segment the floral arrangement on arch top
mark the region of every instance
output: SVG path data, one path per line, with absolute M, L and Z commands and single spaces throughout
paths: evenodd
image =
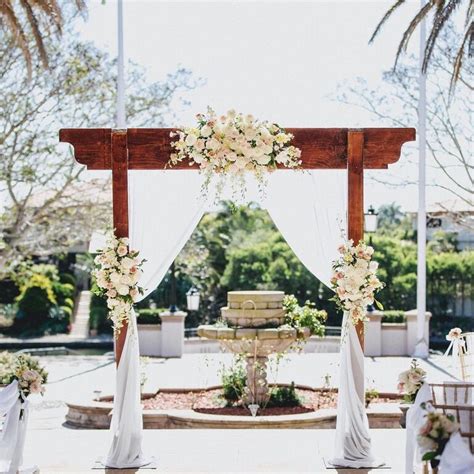
M 175 151 L 170 155 L 169 166 L 174 166 L 185 160 L 189 160 L 189 166 L 197 164 L 206 177 L 203 187 L 203 195 L 207 196 L 211 181 L 214 174 L 218 174 L 221 178 L 217 183 L 216 200 L 221 196 L 226 177 L 230 176 L 233 193 L 234 197 L 240 189 L 243 199 L 245 195 L 245 171 L 254 174 L 262 193 L 266 183 L 265 178 L 266 173 L 276 169 L 278 165 L 288 168 L 298 168 L 301 164 L 301 150 L 289 144 L 294 136 L 287 132 L 277 124 L 264 121 L 258 121 L 251 115 L 244 115 L 231 110 L 226 114 L 218 117 L 210 106 L 205 114 L 197 114 L 197 124 L 193 127 L 182 128 L 175 132 L 171 132 L 171 138 L 178 138 L 171 144 Z
M 99 251 L 94 260 L 95 268 L 92 273 L 98 288 L 93 292 L 98 296 L 104 297 L 107 301 L 107 306 L 109 310 L 109 317 L 113 323 L 114 337 L 118 336 L 125 322 L 128 322 L 135 301 L 144 293 L 144 289 L 137 284 L 142 272 L 141 268 L 145 260 L 139 258 L 139 251 L 129 249 L 129 238 L 118 238 L 112 233 L 107 237 L 106 246 Z
M 355 246 L 353 240 L 349 240 L 338 247 L 340 256 L 333 264 L 333 275 L 331 279 L 331 286 L 335 293 L 332 299 L 341 310 L 349 313 L 349 320 L 355 325 L 360 321 L 366 321 L 367 306 L 375 303 L 381 310 L 384 307 L 375 298 L 375 294 L 383 288 L 384 284 L 378 279 L 377 275 L 378 263 L 372 260 L 374 249 L 361 241 Z

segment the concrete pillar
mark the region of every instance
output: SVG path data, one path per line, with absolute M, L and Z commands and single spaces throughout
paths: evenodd
M 417 332 L 417 317 L 418 311 L 415 309 L 405 312 L 405 315 L 407 327 L 407 351 L 408 355 L 416 356 L 416 352 L 415 349 L 419 340 L 419 336 Z M 432 315 L 430 312 L 425 312 L 425 318 L 423 332 L 423 338 L 429 351 L 429 321 Z
M 187 314 L 186 312 L 179 311 L 172 313 L 168 311 L 160 313 L 161 323 L 161 355 L 164 357 L 181 357 L 184 351 L 184 321 Z
M 381 324 L 383 312 L 377 310 L 366 313 L 369 320 L 366 324 L 365 333 L 365 341 L 364 354 L 367 356 L 382 356 L 382 335 Z

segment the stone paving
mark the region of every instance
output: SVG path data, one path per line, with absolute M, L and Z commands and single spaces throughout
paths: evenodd
M 158 456 L 158 472 L 324 472 L 323 455 L 331 454 L 334 435 L 333 430 L 206 430 L 146 430 L 144 436 L 145 453 Z M 90 401 L 95 390 L 101 390 L 103 394 L 113 394 L 115 367 L 112 356 L 47 356 L 41 358 L 50 374 L 45 397 L 30 396 L 32 406 L 26 450 L 26 462 L 34 462 L 42 467 L 41 472 L 87 472 L 99 456 L 105 455 L 110 439 L 108 431 L 74 430 L 63 426 L 66 409 L 65 401 Z M 219 369 L 230 364 L 232 359 L 229 354 L 186 354 L 180 359 L 148 359 L 146 366 L 147 379 L 145 391 L 152 392 L 161 387 L 176 388 L 199 388 L 219 384 Z M 289 382 L 312 386 L 323 386 L 325 375 L 330 374 L 332 386 L 338 383 L 338 354 L 318 354 L 291 354 L 280 362 L 278 369 L 269 375 L 270 381 Z M 367 384 L 382 392 L 395 392 L 398 373 L 409 367 L 409 357 L 366 358 Z M 374 444 L 380 446 L 381 453 L 392 467 L 392 472 L 401 472 L 404 430 L 374 430 Z M 421 361 L 431 382 L 451 381 L 455 372 L 446 358 L 434 356 L 427 361 Z

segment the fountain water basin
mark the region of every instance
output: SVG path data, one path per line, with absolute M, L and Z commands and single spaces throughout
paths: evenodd
M 268 401 L 269 395 L 267 372 L 268 357 L 272 354 L 286 351 L 298 340 L 306 340 L 311 336 L 309 328 L 303 328 L 297 329 L 284 324 L 285 312 L 283 304 L 284 293 L 279 291 L 235 291 L 228 293 L 228 306 L 221 309 L 223 319 L 229 326 L 219 324 L 211 325 L 203 325 L 198 328 L 198 335 L 205 338 L 219 340 L 223 348 L 229 352 L 245 356 L 246 362 L 247 381 L 245 402 L 249 405 L 263 405 Z

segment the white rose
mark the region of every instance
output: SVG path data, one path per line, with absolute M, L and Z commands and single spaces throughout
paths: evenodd
M 196 143 L 197 139 L 195 135 L 191 134 L 188 134 L 185 140 L 186 145 L 188 146 L 192 146 Z
M 113 272 L 110 276 L 110 281 L 115 284 L 119 284 L 121 276 L 117 272 Z
M 256 158 L 257 163 L 261 165 L 265 165 L 269 163 L 271 159 L 271 157 L 267 155 L 263 155 L 261 156 Z
M 209 137 L 212 133 L 212 129 L 207 125 L 204 125 L 201 130 L 200 132 L 201 136 L 205 138 Z
M 117 286 L 117 291 L 120 295 L 124 296 L 128 295 L 129 291 L 129 287 L 126 285 L 121 284 Z
M 220 146 L 220 145 L 219 141 L 214 138 L 210 138 L 212 139 L 207 140 L 206 145 L 210 150 L 216 151 Z
M 198 141 L 197 139 L 195 146 L 196 150 L 201 151 L 204 149 L 205 145 L 205 141 L 203 139 L 199 139 Z
M 131 267 L 135 265 L 135 261 L 131 258 L 127 257 L 124 257 L 121 261 L 121 266 L 125 269 L 129 270 Z

